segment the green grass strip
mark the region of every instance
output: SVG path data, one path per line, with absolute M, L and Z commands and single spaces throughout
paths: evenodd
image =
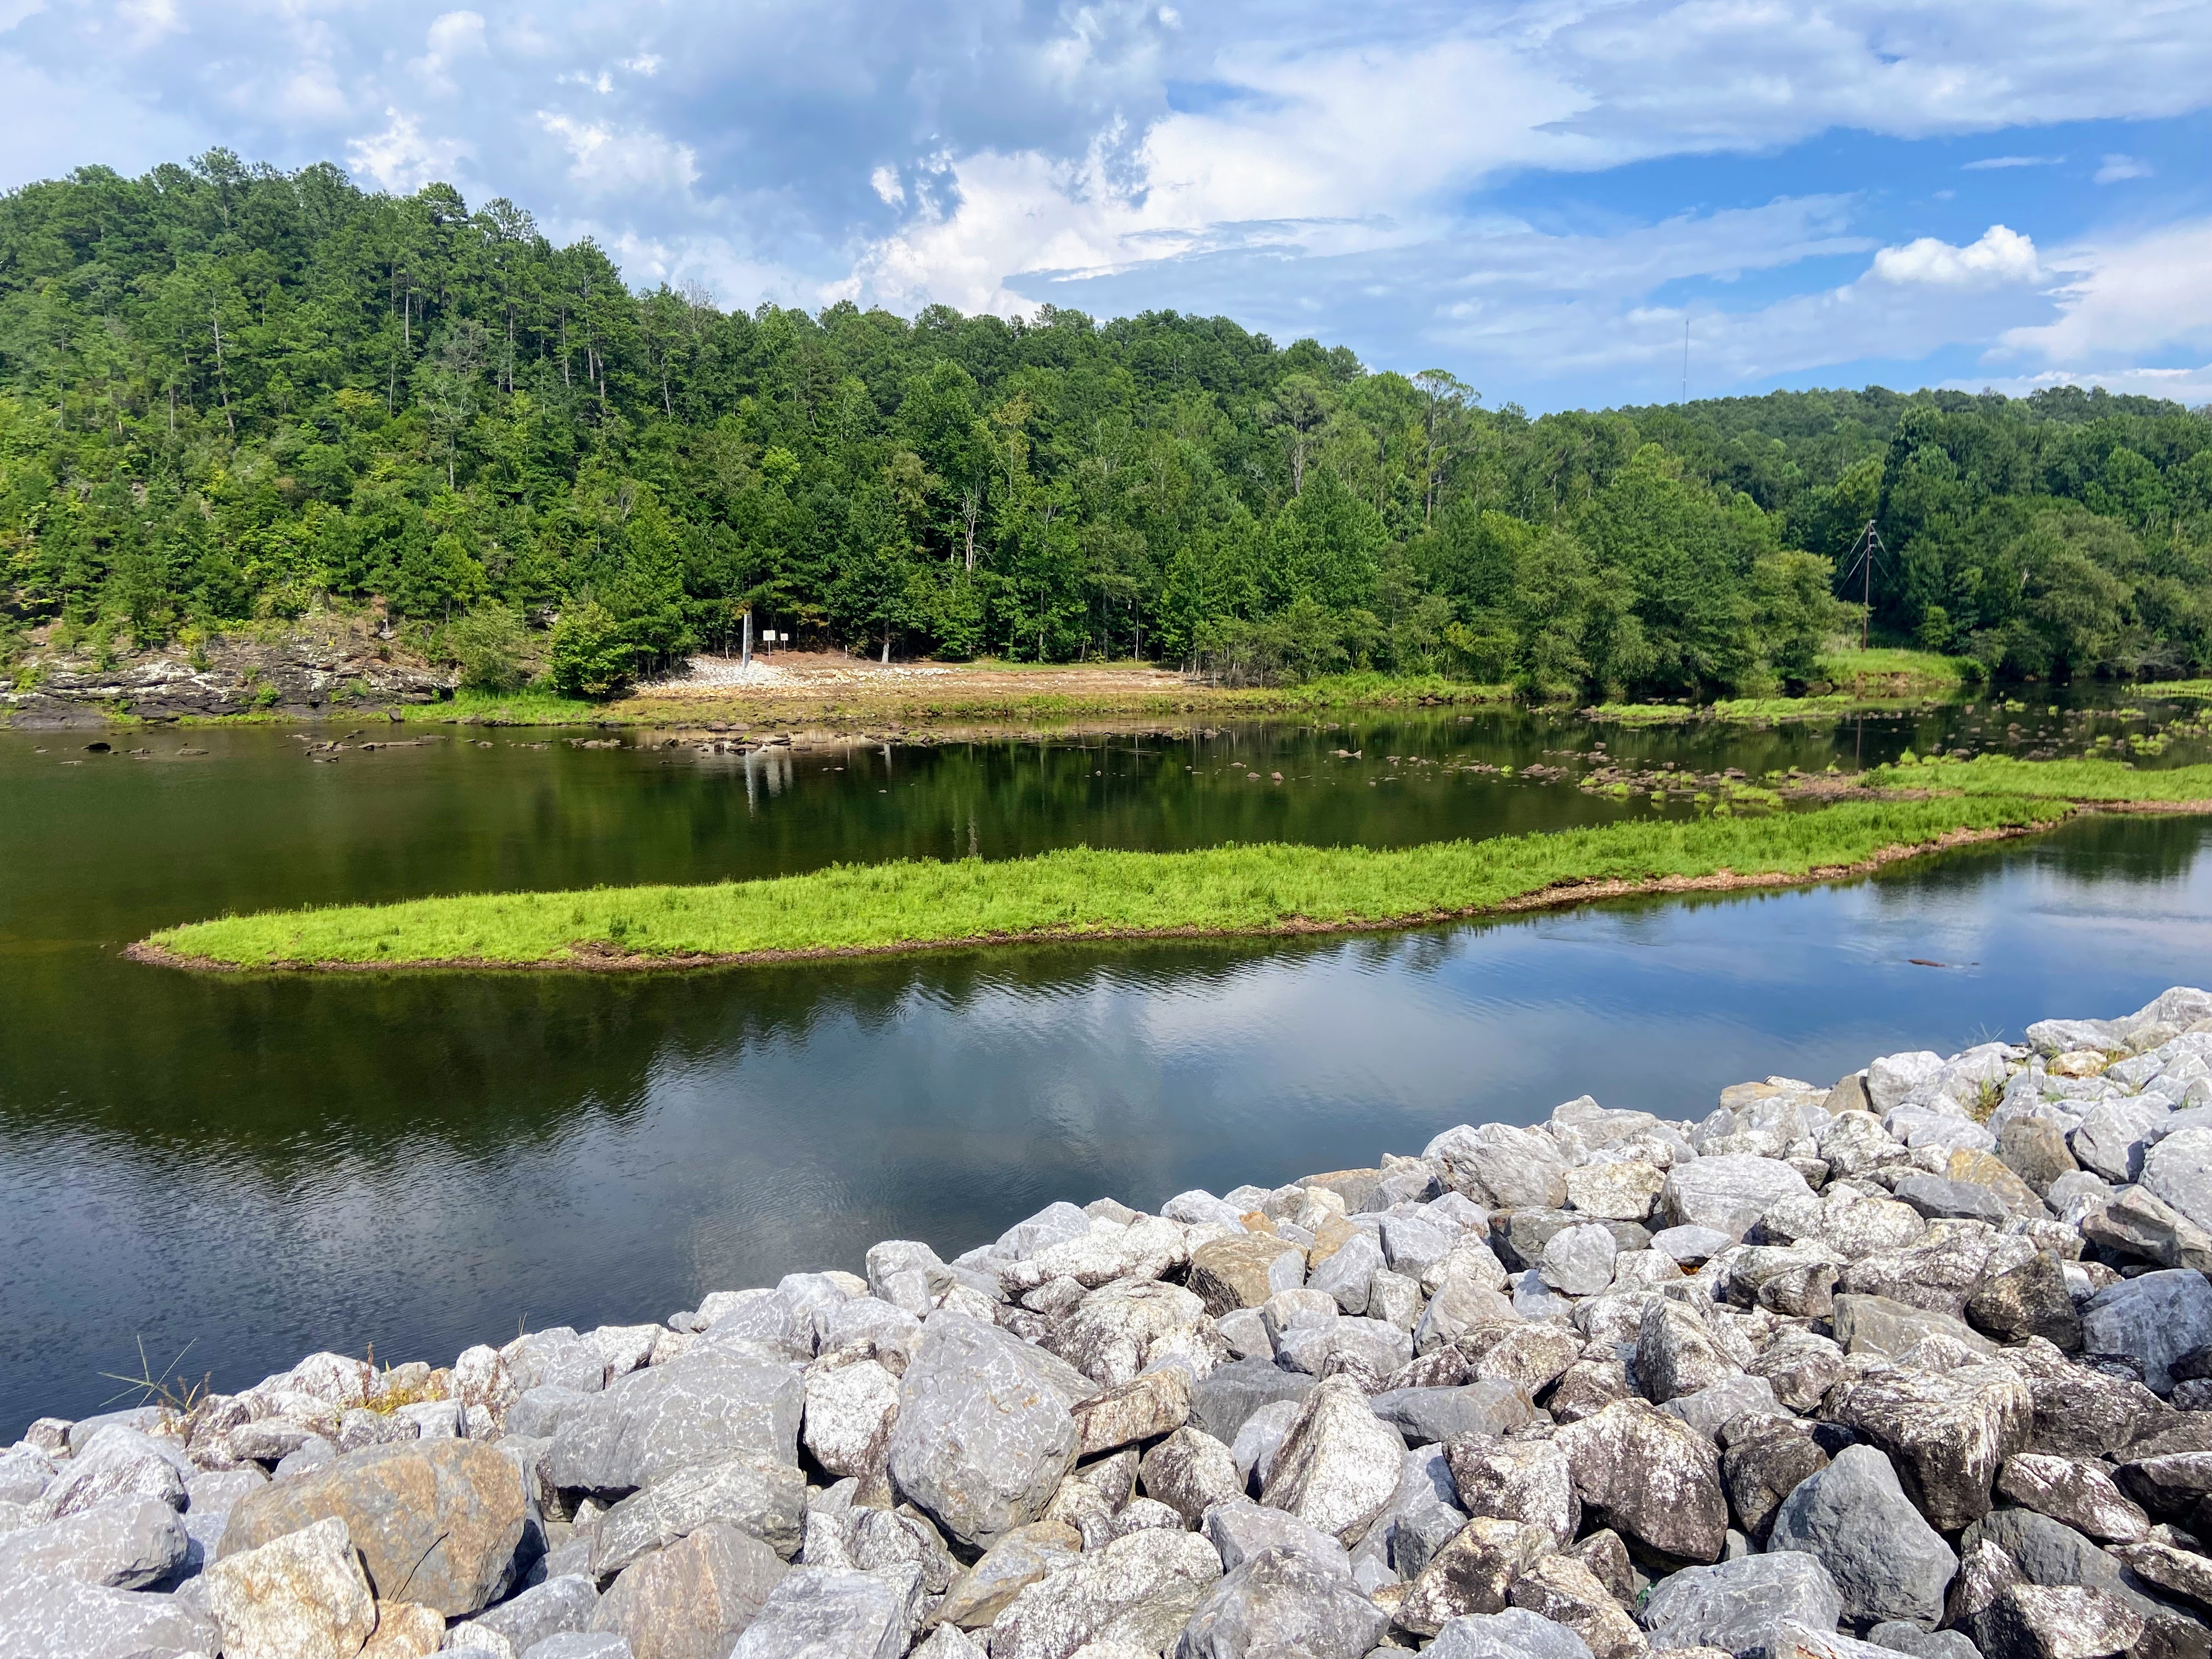
M 2036 762 L 1992 754 L 1959 761 L 1937 759 L 1882 767 L 1863 775 L 1857 781 L 1874 789 L 1935 789 L 1974 796 L 2054 799 L 2087 804 L 2171 805 L 2212 802 L 2212 765 L 2142 770 L 2118 762 L 2088 758 Z
M 2137 695 L 2175 698 L 2212 700 L 2212 678 L 2150 682 L 2138 684 L 2132 689 Z
M 141 958 L 246 967 L 290 964 L 586 965 L 865 952 L 1018 939 L 1305 932 L 1392 926 L 1615 892 L 1779 884 L 1855 868 L 1968 838 L 2049 826 L 2071 810 L 2061 802 L 1952 796 L 1915 801 L 1862 801 L 1759 817 L 1651 821 L 1394 849 L 1258 843 L 1167 854 L 1073 848 L 1006 862 L 906 860 L 742 883 L 459 896 L 228 918 L 172 928 L 154 935 Z

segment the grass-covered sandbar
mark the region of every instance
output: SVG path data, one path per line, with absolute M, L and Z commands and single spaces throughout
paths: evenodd
M 131 950 L 140 961 L 206 969 L 574 968 L 639 969 L 881 953 L 1019 941 L 1304 933 L 1387 928 L 1638 894 L 1784 885 L 1846 876 L 1946 847 L 2045 829 L 2074 810 L 2061 799 L 1950 795 L 1911 800 L 1858 800 L 1773 814 L 1648 821 L 1391 849 L 1266 843 L 1165 853 L 1073 848 L 1000 862 L 902 860 L 744 882 L 475 895 L 228 917 L 162 930 Z

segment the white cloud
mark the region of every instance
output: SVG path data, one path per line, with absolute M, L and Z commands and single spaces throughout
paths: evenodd
M 2152 368 L 2129 367 L 2082 370 L 2047 370 L 2033 374 L 1951 382 L 1957 390 L 1993 389 L 2010 396 L 2025 397 L 2039 391 L 2065 386 L 2100 386 L 2117 393 L 2129 393 L 2179 402 L 2191 407 L 2212 404 L 2212 362 L 2195 368 Z
M 2036 251 L 2031 239 L 2001 224 L 1990 226 L 1978 240 L 1958 247 L 1931 237 L 1923 237 L 1902 246 L 1882 248 L 1875 257 L 1870 275 L 1885 283 L 1981 288 L 2032 282 L 2039 275 Z
M 1998 170 L 2061 165 L 2066 158 L 2062 155 L 2007 155 L 1978 160 L 1963 164 L 1962 171 Z
M 888 165 L 878 165 L 870 173 L 870 184 L 880 200 L 889 206 L 902 206 L 906 199 L 906 192 L 896 169 Z
M 412 193 L 431 182 L 452 179 L 464 149 L 459 140 L 424 134 L 418 118 L 395 109 L 386 109 L 387 125 L 380 131 L 346 141 L 347 159 L 352 170 L 386 191 L 401 194 Z
M 619 129 L 608 123 L 581 120 L 563 113 L 539 111 L 537 117 L 542 127 L 562 143 L 571 156 L 568 178 L 597 195 L 641 190 L 684 194 L 699 177 L 696 155 L 690 147 L 649 131 Z
M 2078 275 L 2055 295 L 2062 314 L 2048 324 L 2010 329 L 2002 337 L 2007 349 L 2034 355 L 2054 365 L 2069 367 L 2212 344 L 2212 288 L 2203 274 L 2212 268 L 2212 218 L 2167 227 L 2127 241 L 2062 250 L 2053 263 Z
M 2102 163 L 2094 175 L 2094 182 L 2100 185 L 2154 176 L 2154 169 L 2146 161 L 2122 154 L 2107 154 L 2103 158 Z

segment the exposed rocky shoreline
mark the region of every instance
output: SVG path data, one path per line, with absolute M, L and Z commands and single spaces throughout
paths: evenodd
M 289 629 L 280 639 L 222 638 L 203 648 L 197 657 L 152 650 L 106 665 L 94 657 L 49 652 L 17 685 L 0 680 L 0 723 L 27 730 L 97 727 L 120 717 L 154 722 L 264 713 L 301 717 L 336 716 L 436 702 L 453 692 L 453 675 L 398 655 L 360 619 L 347 617 Z
M 440 1650 L 514 1659 L 1346 1659 L 1423 1649 L 1441 1659 L 1831 1659 L 2212 1656 L 2212 993 L 2178 988 L 2124 1019 L 2043 1021 L 2022 1046 L 1888 1055 L 1828 1088 L 1780 1077 L 1733 1087 L 1696 1123 L 1572 1100 L 1538 1126 L 1448 1128 L 1422 1152 L 1275 1188 L 1180 1194 L 1148 1216 L 1111 1200 L 1056 1204 L 950 1263 L 912 1241 L 875 1244 L 865 1273 L 793 1273 L 773 1289 L 723 1291 L 659 1324 L 538 1332 L 434 1369 L 317 1354 L 243 1392 L 36 1425 L 0 1455 L 0 1655 L 8 1659 L 412 1659 Z

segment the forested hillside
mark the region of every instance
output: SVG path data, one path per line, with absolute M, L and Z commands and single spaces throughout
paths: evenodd
M 1754 690 L 1807 676 L 1824 635 L 1856 622 L 1852 547 L 1869 519 L 1878 527 L 1872 623 L 1877 637 L 1968 654 L 2002 673 L 2168 672 L 2212 659 L 2212 419 L 2166 403 L 2065 389 L 2023 401 L 1944 392 L 1812 392 L 1534 418 L 1444 374 L 1369 374 L 1346 348 L 1275 343 L 1227 321 L 1161 313 L 1103 323 L 1064 310 L 1013 323 L 933 307 L 910 321 L 881 311 L 719 310 L 701 295 L 634 291 L 594 245 L 556 248 L 505 200 L 471 209 L 445 185 L 402 198 L 361 191 L 328 165 L 287 174 L 216 153 L 131 180 L 95 167 L 0 199 L 0 655 L 55 636 L 115 648 L 349 599 L 482 641 L 549 626 L 563 688 L 602 692 L 692 647 L 727 644 L 742 610 L 806 641 L 903 655 L 1204 659 L 1249 675 L 1309 673 L 1352 664 L 1655 695 Z

